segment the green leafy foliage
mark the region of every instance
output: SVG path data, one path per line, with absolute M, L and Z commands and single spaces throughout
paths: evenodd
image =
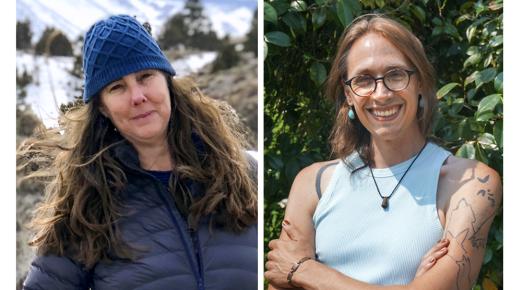
M 503 2 L 498 0 L 488 1 L 448 1 L 426 0 L 421 1 L 339 0 L 309 0 L 303 1 L 273 0 L 264 2 L 265 21 L 264 26 L 265 60 L 264 64 L 265 100 L 264 113 L 265 125 L 265 253 L 268 241 L 279 236 L 284 210 L 284 200 L 298 171 L 314 162 L 331 159 L 328 139 L 334 117 L 334 105 L 326 101 L 322 94 L 324 82 L 335 53 L 337 42 L 346 25 L 359 15 L 367 13 L 385 13 L 405 25 L 417 35 L 424 45 L 430 60 L 436 69 L 439 104 L 434 121 L 433 136 L 456 155 L 481 161 L 493 168 L 502 175 L 503 131 Z M 473 289 L 502 289 L 502 254 L 502 210 L 501 208 L 490 230 L 483 268 Z

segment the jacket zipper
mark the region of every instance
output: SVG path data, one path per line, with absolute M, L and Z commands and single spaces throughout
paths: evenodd
M 198 265 L 199 269 L 198 285 L 198 289 L 204 289 L 204 282 L 203 267 L 203 263 L 201 249 L 199 241 L 198 232 L 194 230 L 189 228 L 189 232 L 192 240 L 194 252 L 195 252 Z
M 155 177 L 145 172 L 138 171 L 142 174 L 145 174 L 153 180 L 153 183 L 159 192 L 158 194 L 160 198 L 166 206 L 168 211 L 169 216 L 173 222 L 179 234 L 183 244 L 184 249 L 187 254 L 192 271 L 196 279 L 197 285 L 198 290 L 205 290 L 202 267 L 201 257 L 200 253 L 199 240 L 197 237 L 197 232 L 193 235 L 191 230 L 188 230 L 191 239 L 193 243 L 192 248 L 196 255 L 196 258 L 198 265 L 194 265 L 194 261 L 191 257 L 189 247 L 185 238 L 183 238 L 185 232 L 182 229 L 172 210 L 173 206 L 168 201 L 171 196 L 165 196 L 163 189 L 163 185 L 158 182 Z M 195 239 L 192 237 L 196 235 Z

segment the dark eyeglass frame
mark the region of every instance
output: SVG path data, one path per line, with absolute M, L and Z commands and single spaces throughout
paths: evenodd
M 349 86 L 352 92 L 356 95 L 361 97 L 365 97 L 369 96 L 374 93 L 377 87 L 377 81 L 382 80 L 385 87 L 389 90 L 393 92 L 398 92 L 403 90 L 407 88 L 411 79 L 411 75 L 415 73 L 416 73 L 416 71 L 402 68 L 395 68 L 385 73 L 383 76 L 376 78 L 371 75 L 367 74 L 359 75 L 351 78 L 351 79 L 342 81 L 345 86 Z M 389 88 L 387 84 L 386 85 L 385 77 L 391 73 L 397 71 L 404 71 L 407 73 L 408 79 L 406 85 L 401 89 L 396 90 L 394 89 Z M 374 81 L 374 88 L 367 94 L 361 95 L 356 93 L 351 84 L 353 80 L 362 76 L 366 76 L 371 77 Z

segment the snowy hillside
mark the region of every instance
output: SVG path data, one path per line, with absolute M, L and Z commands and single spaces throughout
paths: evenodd
M 75 96 L 80 96 L 81 81 L 73 76 L 69 73 L 73 67 L 74 59 L 71 57 L 50 57 L 47 59 L 42 56 L 36 56 L 31 54 L 17 51 L 17 70 L 20 75 L 24 70 L 33 76 L 33 82 L 26 87 L 27 95 L 25 99 L 25 103 L 30 105 L 33 111 L 44 123 L 48 127 L 53 127 L 57 125 L 58 109 L 60 105 L 73 100 Z M 184 76 L 198 72 L 204 66 L 214 61 L 217 55 L 217 52 L 201 52 L 203 53 L 191 54 L 184 58 L 173 61 L 172 64 L 176 71 L 178 76 Z
M 185 1 L 181 0 L 119 0 L 115 1 L 97 0 L 55 0 L 51 1 L 45 0 L 17 0 L 16 11 L 18 20 L 22 21 L 27 19 L 31 20 L 31 28 L 33 32 L 33 43 L 37 41 L 46 27 L 56 27 L 63 31 L 72 41 L 85 33 L 94 22 L 113 14 L 125 14 L 134 15 L 142 22 L 148 21 L 152 27 L 153 35 L 158 36 L 164 23 L 168 18 L 182 9 Z M 253 14 L 257 4 L 257 0 L 227 1 L 203 0 L 204 12 L 210 19 L 214 29 L 220 38 L 229 33 L 232 37 L 242 37 L 249 31 Z

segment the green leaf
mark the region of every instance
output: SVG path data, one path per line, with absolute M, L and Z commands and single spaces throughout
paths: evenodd
M 320 86 L 326 80 L 327 76 L 326 67 L 325 69 L 324 65 L 318 62 L 315 62 L 311 65 L 310 70 L 310 77 L 312 80 L 316 85 L 316 86 Z
M 456 27 L 452 24 L 448 22 L 444 24 L 444 29 L 443 29 L 446 34 L 452 36 L 456 38 L 459 38 L 460 36 Z
M 494 82 L 494 86 L 496 91 L 499 92 L 503 92 L 503 72 L 501 72 L 495 77 Z
M 361 4 L 360 4 L 359 0 L 349 0 L 348 3 L 348 4 L 353 16 L 360 15 L 362 10 Z
M 477 140 L 478 143 L 484 148 L 492 149 L 496 149 L 497 147 L 497 146 L 494 134 L 489 133 L 485 132 L 487 133 L 483 133 Z
M 350 24 L 353 20 L 353 15 L 351 11 L 350 10 L 350 5 L 348 0 L 339 0 L 337 3 L 336 7 L 338 19 L 339 19 L 343 27 L 345 27 Z
M 488 165 L 489 165 L 489 160 L 484 151 L 480 145 L 481 144 L 476 143 L 475 146 L 475 153 L 476 157 L 475 159 L 484 163 Z
M 503 42 L 503 36 L 501 35 L 497 35 L 499 36 L 495 36 L 490 42 L 490 46 L 492 47 L 495 47 L 501 45 Z
M 466 20 L 471 20 L 472 18 L 472 16 L 468 14 L 464 14 L 457 18 L 457 20 L 455 22 L 456 25 L 458 25 L 462 22 Z
M 472 24 L 466 30 L 466 37 L 469 43 L 470 42 L 474 36 L 476 32 L 477 26 Z
M 450 109 L 449 113 L 455 117 L 457 117 L 458 114 L 462 108 L 464 103 L 464 98 L 456 98 L 452 104 Z
M 284 165 L 283 161 L 281 160 L 280 156 L 272 155 L 270 156 L 268 156 L 269 166 L 274 169 L 278 170 L 282 168 Z
M 477 71 L 475 71 L 465 79 L 464 86 L 470 85 L 469 84 L 474 82 L 479 74 L 479 72 Z
M 305 1 L 301 0 L 296 0 L 291 3 L 291 6 L 293 10 L 301 12 L 306 10 L 308 7 Z
M 475 149 L 472 143 L 465 143 L 460 147 L 456 153 L 456 156 L 469 159 L 475 159 Z
M 486 251 L 484 258 L 483 265 L 488 264 L 491 260 L 493 256 L 493 253 L 491 249 L 489 248 L 487 248 Z
M 474 88 L 472 88 L 466 92 L 466 99 L 469 101 L 471 101 L 474 97 L 476 94 L 476 89 Z
M 477 46 L 470 46 L 466 52 L 466 54 L 470 56 L 476 54 L 480 54 L 480 48 Z
M 436 26 L 432 31 L 432 36 L 436 36 L 441 34 L 443 30 L 443 27 L 441 26 Z
M 426 18 L 425 11 L 420 7 L 416 5 L 411 5 L 411 10 L 412 12 L 418 20 L 422 23 L 424 23 Z
M 269 3 L 275 8 L 276 12 L 277 10 L 277 15 L 281 15 L 285 13 L 289 10 L 290 6 L 290 4 L 285 0 L 276 0 Z M 266 3 L 265 1 L 264 3 Z
M 484 61 L 483 66 L 484 67 L 488 67 L 491 63 L 493 60 L 493 54 L 491 53 L 489 54 L 488 55 Z
M 266 2 L 264 2 L 264 19 L 269 22 L 271 22 L 275 24 L 277 24 L 277 12 L 273 6 Z
M 496 122 L 493 128 L 493 135 L 495 136 L 496 144 L 501 148 L 503 148 L 503 122 L 504 121 L 500 120 Z
M 321 27 L 325 22 L 327 17 L 327 8 L 323 7 L 319 8 L 321 9 L 317 9 L 313 11 L 312 16 L 312 23 L 314 27 L 316 29 Z
M 283 22 L 289 26 L 294 32 L 305 32 L 306 30 L 306 20 L 298 13 L 293 11 L 286 14 L 282 17 Z
M 269 32 L 265 34 L 265 41 L 272 44 L 283 47 L 289 47 L 290 45 L 290 38 L 286 33 L 279 31 L 272 31 L 274 32 Z
M 463 65 L 464 68 L 467 68 L 469 66 L 474 65 L 480 62 L 481 58 L 481 55 L 479 54 L 474 54 L 467 58 Z
M 500 230 L 495 231 L 495 240 L 496 240 L 500 243 L 504 242 L 503 241 L 503 237 L 502 228 L 498 229 Z
M 322 5 L 326 3 L 326 0 L 315 0 L 315 3 L 319 4 L 317 5 Z
M 483 98 L 480 102 L 476 113 L 476 117 L 477 121 L 486 121 L 493 117 L 493 111 L 497 105 L 501 102 L 501 94 L 493 94 Z
M 495 78 L 496 74 L 496 69 L 494 68 L 489 68 L 484 70 L 483 70 L 480 72 L 475 80 L 475 83 L 477 87 L 480 87 L 482 85 L 491 81 Z
M 383 8 L 386 4 L 385 0 L 375 0 L 375 2 L 379 8 Z
M 451 83 L 447 84 L 440 89 L 438 90 L 437 95 L 436 93 L 438 99 L 440 99 L 447 95 L 451 90 L 461 84 L 455 83 Z

